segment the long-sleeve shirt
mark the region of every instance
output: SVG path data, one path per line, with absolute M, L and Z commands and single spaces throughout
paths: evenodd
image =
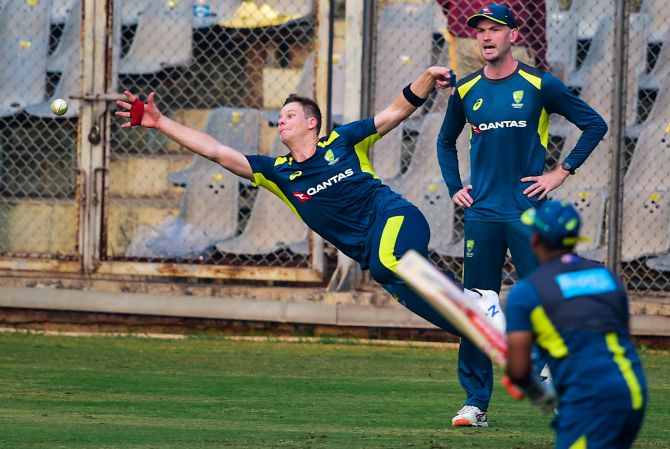
M 583 131 L 578 141 L 565 160 L 576 170 L 596 147 L 607 131 L 607 125 L 601 116 L 550 73 L 519 63 L 516 71 L 507 78 L 496 80 L 487 79 L 482 69 L 459 81 L 453 94 L 450 98 L 447 110 L 437 141 L 438 160 L 451 197 L 463 187 L 458 166 L 456 140 L 467 122 L 470 127 L 470 162 L 473 205 L 465 210 L 465 220 L 496 222 L 518 221 L 523 211 L 538 204 L 537 196 L 529 198 L 522 192 L 533 182 L 520 182 L 523 177 L 543 175 L 549 134 L 549 114 L 557 113 L 565 117 Z

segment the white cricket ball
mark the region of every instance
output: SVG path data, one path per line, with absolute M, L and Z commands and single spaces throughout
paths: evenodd
M 66 113 L 68 109 L 68 106 L 66 101 L 62 99 L 55 99 L 51 104 L 51 111 L 55 114 L 59 116 L 60 116 Z

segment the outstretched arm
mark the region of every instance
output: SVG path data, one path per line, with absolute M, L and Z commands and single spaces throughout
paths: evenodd
M 191 151 L 215 162 L 237 175 L 247 179 L 253 180 L 253 174 L 250 164 L 244 155 L 238 151 L 222 144 L 208 134 L 185 126 L 161 114 L 155 104 L 155 96 L 153 92 L 149 94 L 146 105 L 131 93 L 127 91 L 123 92 L 131 103 L 117 100 L 117 105 L 125 110 L 117 111 L 114 115 L 131 119 L 120 126 L 126 128 L 137 125 L 156 129 L 174 141 Z
M 402 91 L 390 105 L 374 117 L 375 126 L 378 133 L 382 136 L 389 132 L 397 126 L 405 119 L 411 115 L 418 107 L 408 101 Z M 452 78 L 453 73 L 449 68 L 441 67 L 430 67 L 423 72 L 416 80 L 411 83 L 410 88 L 412 93 L 421 100 L 425 100 L 436 86 L 440 88 L 454 87 L 449 82 L 454 82 Z

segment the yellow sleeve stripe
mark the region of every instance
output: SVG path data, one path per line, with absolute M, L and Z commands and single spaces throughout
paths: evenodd
M 541 89 L 541 84 L 542 80 L 541 78 L 531 74 L 522 70 L 519 70 L 518 73 L 535 87 L 539 90 Z
M 377 133 L 376 133 L 369 136 L 358 143 L 354 147 L 355 152 L 359 160 L 361 171 L 368 173 L 374 178 L 378 178 L 375 173 L 369 158 L 369 151 L 373 144 L 382 137 Z
M 277 184 L 267 179 L 263 174 L 259 173 L 253 173 L 254 179 L 252 183 L 253 185 L 258 187 L 262 187 L 274 194 L 287 204 L 294 213 L 303 221 L 302 218 L 293 205 L 284 194 L 280 189 Z
M 549 115 L 546 110 L 542 108 L 538 124 L 538 132 L 540 140 L 541 145 L 547 150 L 548 146 L 549 134 Z
M 574 442 L 569 448 L 570 449 L 587 449 L 587 443 L 586 436 L 582 435 L 579 439 Z
M 459 87 L 458 88 L 458 93 L 462 100 L 467 93 L 474 85 L 477 82 L 481 79 L 481 75 L 479 75 Z
M 610 332 L 605 335 L 606 344 L 608 348 L 613 355 L 613 360 L 619 368 L 631 394 L 632 406 L 634 410 L 640 410 L 643 404 L 643 397 L 639 381 L 633 369 L 631 361 L 625 357 L 625 349 L 621 346 L 616 332 Z
M 533 330 L 537 336 L 536 341 L 537 344 L 548 351 L 552 357 L 559 359 L 565 357 L 570 353 L 563 339 L 547 315 L 542 306 L 538 306 L 530 313 L 530 319 Z
M 317 145 L 321 147 L 325 147 L 332 144 L 339 136 L 339 135 L 336 131 L 332 131 L 327 140 L 323 142 L 318 142 Z
M 384 227 L 380 241 L 378 255 L 382 265 L 395 273 L 399 262 L 394 254 L 395 245 L 405 216 L 393 216 L 388 219 Z

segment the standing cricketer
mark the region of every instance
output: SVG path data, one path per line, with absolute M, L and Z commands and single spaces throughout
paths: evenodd
M 465 209 L 465 223 L 463 284 L 467 288 L 476 287 L 499 292 L 506 253 L 510 250 L 517 273 L 523 278 L 537 267 L 537 260 L 528 245 L 529 230 L 518 220 L 523 211 L 537 205 L 583 163 L 607 132 L 607 126 L 602 117 L 551 74 L 522 63 L 513 58 L 511 49 L 520 34 L 513 12 L 506 6 L 493 4 L 481 9 L 467 20 L 467 25 L 475 29 L 480 51 L 486 63 L 484 67 L 460 80 L 450 98 L 443 124 L 437 140 L 438 160 L 453 203 Z M 550 113 L 559 113 L 584 131 L 575 146 L 557 169 L 543 174 L 549 134 L 549 117 Z M 458 166 L 456 140 L 466 123 L 470 128 L 470 153 L 471 183 L 463 187 Z M 475 425 L 488 407 L 488 399 L 483 401 L 468 397 L 464 408 L 452 420 L 453 425 Z M 465 341 L 459 351 L 480 351 Z M 491 376 L 488 381 L 492 387 L 493 380 Z

